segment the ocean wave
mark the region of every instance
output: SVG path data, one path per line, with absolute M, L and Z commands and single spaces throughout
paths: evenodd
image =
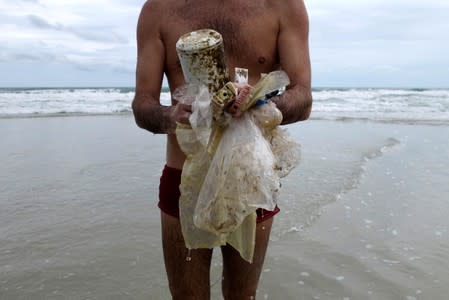
M 313 102 L 312 118 L 317 119 L 346 120 L 368 120 L 386 122 L 449 123 L 449 89 L 375 89 L 334 88 L 330 89 L 313 89 Z M 0 89 L 0 117 L 12 117 L 40 116 L 84 114 L 117 114 L 131 111 L 131 104 L 135 93 L 133 88 L 125 87 L 112 87 L 110 88 L 24 88 Z M 171 105 L 171 94 L 165 87 L 160 94 L 160 102 L 164 105 Z

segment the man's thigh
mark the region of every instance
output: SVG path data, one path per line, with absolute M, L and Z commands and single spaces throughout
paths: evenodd
M 212 255 L 212 249 L 200 249 L 188 251 L 183 238 L 179 219 L 178 219 L 162 212 L 161 213 L 162 240 L 165 265 L 171 293 L 174 299 L 209 299 L 210 295 L 210 266 Z
M 252 265 L 243 259 L 242 259 L 239 253 L 232 246 L 228 245 L 222 247 L 223 261 L 223 293 L 226 299 L 250 299 L 251 296 L 255 296 L 260 276 L 263 266 L 267 247 L 269 242 L 269 238 L 274 217 L 261 222 L 257 224 L 256 231 L 256 237 L 255 250 Z

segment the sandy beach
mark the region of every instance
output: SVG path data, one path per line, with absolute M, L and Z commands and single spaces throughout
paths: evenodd
M 446 299 L 449 292 L 449 172 L 449 126 L 386 122 L 309 120 L 305 122 L 288 126 L 288 130 L 302 145 L 302 163 L 283 182 L 280 205 L 281 211 L 275 221 L 257 299 Z M 161 248 L 159 211 L 157 205 L 159 177 L 164 163 L 164 136 L 154 135 L 137 128 L 130 114 L 118 115 L 23 118 L 0 118 L 0 299 L 170 299 L 166 281 Z M 213 299 L 220 299 L 221 258 L 217 250 L 212 265 Z

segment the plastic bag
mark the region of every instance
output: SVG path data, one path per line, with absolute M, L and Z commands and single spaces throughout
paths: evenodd
M 249 214 L 254 213 L 258 207 L 268 210 L 274 210 L 278 197 L 280 186 L 279 178 L 274 169 L 275 159 L 268 143 L 264 138 L 260 130 L 256 125 L 250 115 L 246 114 L 239 118 L 233 120 L 223 135 L 212 160 L 199 195 L 194 214 L 194 223 L 197 227 L 217 234 L 233 232 Z
M 267 103 L 267 104 L 256 107 L 250 110 L 249 112 L 259 129 L 260 128 L 265 139 L 269 142 L 271 150 L 275 158 L 274 168 L 277 174 L 282 178 L 288 175 L 293 169 L 299 165 L 300 159 L 300 145 L 290 137 L 286 129 L 283 129 L 278 126 L 282 119 L 282 115 L 274 103 Z

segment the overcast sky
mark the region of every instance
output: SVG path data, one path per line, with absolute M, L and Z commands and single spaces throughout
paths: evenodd
M 307 0 L 310 19 L 310 46 L 314 87 L 449 87 L 449 0 Z M 134 76 L 136 56 L 135 43 L 135 28 L 140 9 L 144 2 L 140 0 L 0 0 L 0 87 L 73 86 L 134 86 Z

